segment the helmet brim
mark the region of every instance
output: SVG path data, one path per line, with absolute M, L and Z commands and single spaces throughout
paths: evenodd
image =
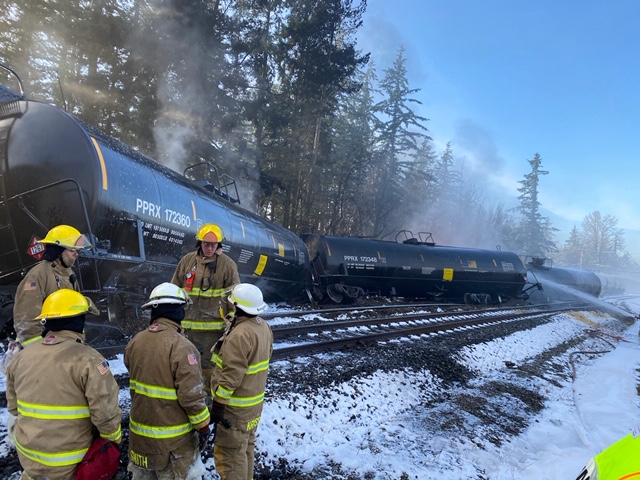
M 184 306 L 192 303 L 191 299 L 188 296 L 186 301 L 182 298 L 174 296 L 163 296 L 161 297 L 154 297 L 153 299 L 148 301 L 141 306 L 142 309 L 155 308 L 159 305 L 164 304 L 171 304 Z
M 232 295 L 228 296 L 228 301 L 233 304 L 246 313 L 252 315 L 259 315 L 265 313 L 268 309 L 268 305 L 265 303 L 257 307 L 252 307 L 239 305 L 237 301 L 233 299 Z

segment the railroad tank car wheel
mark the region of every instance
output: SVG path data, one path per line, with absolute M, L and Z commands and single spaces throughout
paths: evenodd
M 327 294 L 331 300 L 335 303 L 339 304 L 343 302 L 344 298 L 344 294 L 334 285 L 329 285 L 327 288 Z
M 124 317 L 124 305 L 121 296 L 116 294 L 117 295 L 109 295 L 107 302 L 107 316 L 109 323 L 114 324 L 118 324 L 119 320 Z
M 306 290 L 308 296 L 311 302 L 312 301 L 321 302 L 325 296 L 320 288 L 314 285 L 310 288 Z
M 491 295 L 484 293 L 477 294 L 473 293 L 465 293 L 463 298 L 465 303 L 471 305 L 483 304 L 485 305 L 491 303 Z

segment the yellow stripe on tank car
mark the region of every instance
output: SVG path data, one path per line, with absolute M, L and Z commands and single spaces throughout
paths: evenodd
M 102 178 L 102 190 L 108 190 L 108 180 L 105 161 L 97 140 L 93 137 L 90 137 L 98 155 L 101 168 Z
M 278 246 L 278 252 L 280 256 L 284 257 L 285 249 L 283 244 L 279 243 Z
M 265 255 L 260 255 L 260 258 L 257 266 L 254 272 L 257 275 L 262 275 L 263 272 L 266 266 L 267 261 L 268 257 Z
M 446 281 L 452 281 L 453 279 L 454 270 L 451 268 L 444 268 L 443 273 L 443 280 Z
M 242 233 L 243 238 L 246 238 L 246 234 L 244 224 L 243 222 L 240 222 Z
M 197 219 L 196 207 L 194 202 L 192 199 L 191 203 L 192 207 L 193 215 L 194 220 L 198 220 Z

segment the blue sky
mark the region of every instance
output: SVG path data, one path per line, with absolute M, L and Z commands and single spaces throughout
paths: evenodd
M 430 119 L 426 125 L 438 151 L 450 140 L 456 158 L 462 159 L 465 176 L 480 185 L 487 200 L 495 199 L 510 207 L 517 203 L 517 182 L 531 169 L 527 161 L 540 152 L 544 169 L 551 172 L 542 178 L 539 190 L 543 212 L 560 231 L 555 240 L 563 243 L 574 224 L 580 228 L 583 217 L 596 210 L 615 216 L 624 230 L 627 250 L 640 261 L 640 168 L 637 163 L 640 147 L 640 30 L 640 1 L 629 0 L 543 1 L 531 2 L 499 0 L 369 0 L 364 24 L 358 35 L 358 47 L 371 54 L 380 78 L 396 57 L 399 46 L 404 46 L 410 87 L 422 89 L 414 97 L 423 103 L 415 108 L 417 113 Z

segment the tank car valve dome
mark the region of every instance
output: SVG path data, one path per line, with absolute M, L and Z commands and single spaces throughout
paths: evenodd
M 218 225 L 214 224 L 204 224 L 198 231 L 196 238 L 199 241 L 205 241 L 215 243 L 219 243 L 223 241 L 224 237 L 222 230 Z
M 49 295 L 45 300 L 40 315 L 35 318 L 38 319 L 57 318 L 74 317 L 86 313 L 90 313 L 97 316 L 100 313 L 91 300 L 80 293 L 70 289 L 60 289 Z
M 160 284 L 153 289 L 147 302 L 140 307 L 143 308 L 155 308 L 161 304 L 170 304 L 183 305 L 191 303 L 191 300 L 186 292 L 181 288 L 169 282 L 165 282 Z
M 87 237 L 79 232 L 78 230 L 71 226 L 67 225 L 59 225 L 49 230 L 44 239 L 40 240 L 40 243 L 56 245 L 69 249 L 79 250 L 82 249 L 88 249 L 92 246 Z
M 241 309 L 245 312 L 251 315 L 258 315 L 267 311 L 268 307 L 263 299 L 263 295 L 260 289 L 252 284 L 242 283 L 235 286 L 228 298 L 229 302 L 236 304 Z

